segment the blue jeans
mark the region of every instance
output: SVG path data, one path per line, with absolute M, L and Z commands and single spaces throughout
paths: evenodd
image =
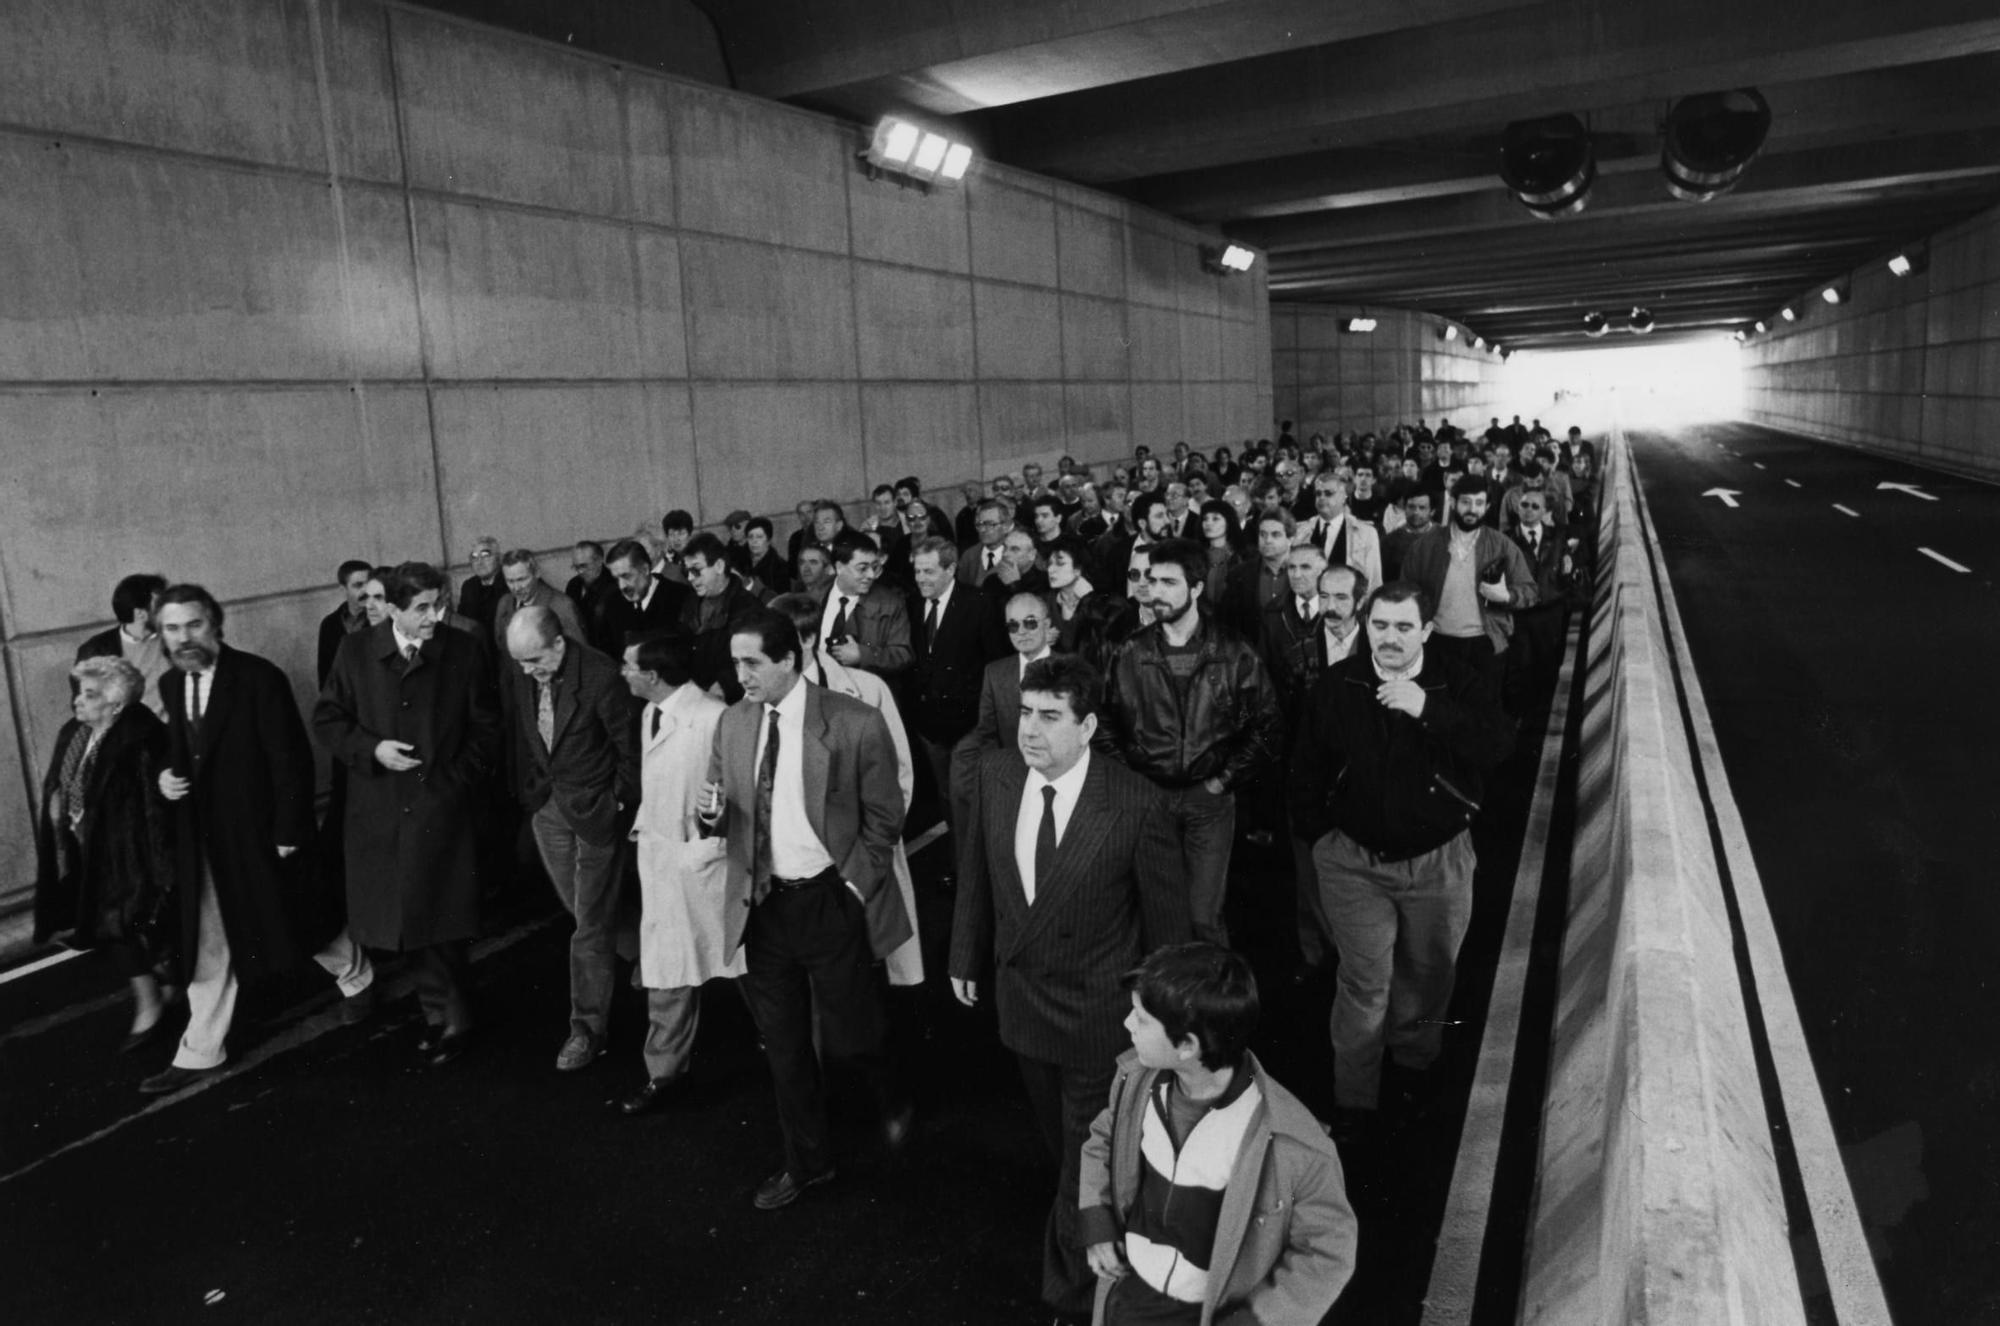
M 1187 882 L 1190 913 L 1195 937 L 1224 945 L 1228 943 L 1223 914 L 1236 814 L 1235 798 L 1229 793 L 1214 794 L 1198 783 L 1191 787 L 1164 789 L 1168 811 L 1181 846 L 1184 876 Z

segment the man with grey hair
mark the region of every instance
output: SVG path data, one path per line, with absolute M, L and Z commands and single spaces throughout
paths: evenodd
M 563 634 L 574 640 L 587 643 L 588 638 L 574 602 L 564 593 L 555 589 L 540 577 L 537 557 L 524 547 L 505 552 L 500 559 L 503 580 L 506 590 L 495 606 L 493 614 L 493 637 L 496 647 L 504 649 L 508 623 L 517 612 L 531 605 L 550 609 L 559 620 Z
M 565 634 L 554 611 L 531 605 L 514 613 L 504 643 L 515 666 L 508 678 L 517 793 L 544 864 L 561 902 L 575 920 L 569 955 L 571 1006 L 569 1033 L 555 1062 L 559 1072 L 585 1068 L 603 1048 L 614 985 L 617 938 L 614 928 L 625 836 L 640 797 L 635 705 L 616 661 Z
M 500 576 L 499 541 L 493 535 L 482 535 L 474 540 L 468 558 L 472 573 L 463 583 L 456 598 L 458 612 L 489 628 L 500 600 L 505 595 L 505 586 Z

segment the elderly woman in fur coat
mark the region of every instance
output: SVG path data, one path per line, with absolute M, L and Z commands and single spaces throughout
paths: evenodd
M 131 984 L 135 1002 L 133 1022 L 122 1049 L 138 1049 L 159 1032 L 166 1002 L 158 974 L 170 964 L 174 916 L 169 819 L 153 788 L 166 757 L 167 728 L 144 703 L 144 676 L 121 657 L 83 659 L 71 670 L 77 684 L 72 717 L 58 733 L 36 826 L 38 860 L 34 936 L 38 943 L 54 938 L 75 949 L 102 948 L 110 952 Z

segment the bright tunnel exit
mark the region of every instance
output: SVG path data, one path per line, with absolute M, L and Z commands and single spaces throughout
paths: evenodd
M 1523 398 L 1547 402 L 1546 408 L 1565 421 L 1596 432 L 1617 419 L 1627 424 L 1671 424 L 1739 418 L 1743 398 L 1741 351 L 1734 339 L 1719 334 L 1715 337 L 1659 343 L 1636 343 L 1572 350 L 1522 351 L 1512 357 L 1515 383 Z

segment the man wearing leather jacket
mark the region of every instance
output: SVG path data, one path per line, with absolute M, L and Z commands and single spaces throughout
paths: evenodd
M 1206 551 L 1190 540 L 1166 540 L 1152 545 L 1147 577 L 1155 620 L 1131 636 L 1111 664 L 1100 743 L 1121 761 L 1162 788 L 1180 845 L 1195 937 L 1226 944 L 1223 909 L 1235 823 L 1234 790 L 1281 749 L 1282 718 L 1274 685 L 1255 648 L 1198 605 L 1208 569 Z
M 1376 1117 L 1384 1047 L 1399 1068 L 1419 1073 L 1432 1067 L 1442 1048 L 1441 1026 L 1451 998 L 1458 950 L 1471 915 L 1475 855 L 1469 827 L 1483 797 L 1483 776 L 1510 753 L 1514 734 L 1490 674 L 1426 646 L 1436 610 L 1428 592 L 1411 582 L 1393 582 L 1374 593 L 1362 615 L 1370 649 L 1326 668 L 1309 691 L 1294 743 L 1288 788 L 1295 832 L 1311 842 L 1322 909 L 1339 956 L 1337 991 L 1330 1024 L 1335 1061 L 1336 1135 L 1363 1127 Z

